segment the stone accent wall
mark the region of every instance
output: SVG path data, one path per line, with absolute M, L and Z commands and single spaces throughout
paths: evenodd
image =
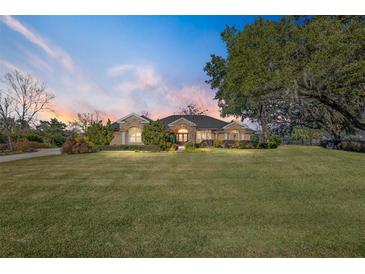
M 251 134 L 246 130 L 240 126 L 238 125 L 233 125 L 228 128 L 224 129 L 224 140 L 228 140 L 231 139 L 233 130 L 234 131 L 238 131 L 238 140 L 250 140 L 251 138 Z
M 146 123 L 146 122 L 140 118 L 135 116 L 130 116 L 123 121 L 123 123 L 120 123 L 120 127 L 119 131 L 115 131 L 113 135 L 113 140 L 111 141 L 111 145 L 117 145 L 128 144 L 128 130 L 133 127 L 136 127 L 141 129 L 141 131 Z M 144 143 L 139 143 L 142 144 Z

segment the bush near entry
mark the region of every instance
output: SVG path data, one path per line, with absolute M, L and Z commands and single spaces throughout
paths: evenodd
M 190 141 L 188 141 L 184 143 L 185 150 L 186 149 L 193 149 L 194 147 L 193 143 Z

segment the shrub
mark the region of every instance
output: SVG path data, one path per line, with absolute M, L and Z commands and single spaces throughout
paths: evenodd
M 321 146 L 325 148 L 340 149 L 342 149 L 341 142 L 341 140 L 337 139 L 335 140 L 321 140 L 319 144 Z
M 243 140 L 239 141 L 239 148 L 242 149 L 246 149 L 247 147 L 247 142 Z
M 254 147 L 258 147 L 259 141 L 259 135 L 255 133 L 256 134 L 252 134 L 251 137 L 251 142 L 253 143 Z
M 86 137 L 77 135 L 72 137 L 71 137 L 66 140 L 62 147 L 62 153 L 73 154 L 88 153 L 93 151 L 93 143 L 89 141 L 90 140 Z
M 177 151 L 179 147 L 179 145 L 177 144 L 172 144 L 170 148 L 171 151 Z
M 113 138 L 113 129 L 110 121 L 109 119 L 105 125 L 103 125 L 102 121 L 94 122 L 92 122 L 90 126 L 87 128 L 86 133 L 89 139 L 93 144 L 100 145 L 109 145 L 110 143 Z
M 268 140 L 269 148 L 277 148 L 280 144 L 281 146 L 282 141 L 279 136 L 275 135 L 271 135 Z
M 170 139 L 170 134 L 166 129 L 164 125 L 158 120 L 145 125 L 142 132 L 142 140 L 145 145 L 155 145 L 160 147 L 160 149 L 165 150 L 166 148 L 166 143 L 171 140 Z
M 193 143 L 190 141 L 188 141 L 184 143 L 185 150 L 186 149 L 193 149 L 194 147 Z
M 346 151 L 362 152 L 365 153 L 365 141 L 358 141 L 346 140 L 341 142 L 341 148 Z
M 217 148 L 223 147 L 222 146 L 222 141 L 218 139 L 216 139 L 215 141 L 214 139 L 213 146 Z
M 24 140 L 16 142 L 15 147 L 15 148 L 17 151 L 26 152 L 36 151 L 37 149 L 44 148 L 50 148 L 50 145 L 47 143 L 41 143 L 33 141 Z
M 161 150 L 159 146 L 153 145 L 108 145 L 106 146 L 98 146 L 93 150 L 96 151 L 147 151 L 156 152 Z
M 235 141 L 233 142 L 232 143 L 230 148 L 239 148 L 239 141 Z
M 28 141 L 34 141 L 39 143 L 43 143 L 44 141 L 44 140 L 43 136 L 37 134 L 33 132 L 30 132 L 26 134 L 25 137 Z
M 265 143 L 263 142 L 258 144 L 258 148 L 263 149 L 268 149 L 269 147 L 268 143 Z
M 268 148 L 273 149 L 275 149 L 279 146 L 275 143 L 268 143 Z
M 0 144 L 0 152 L 3 152 L 8 150 L 8 145 L 6 144 Z
M 198 144 L 196 145 L 200 148 L 204 148 L 213 146 L 214 143 L 213 140 L 203 140 Z
M 246 148 L 249 149 L 254 149 L 258 147 L 258 143 L 257 143 L 251 141 L 247 141 L 246 144 Z
M 239 141 L 233 140 L 225 140 L 222 142 L 222 146 L 225 148 L 239 148 Z
M 15 150 L 17 151 L 24 152 L 28 152 L 35 151 L 35 148 L 32 148 L 29 141 L 27 140 L 23 141 L 20 141 L 16 142 L 15 146 Z

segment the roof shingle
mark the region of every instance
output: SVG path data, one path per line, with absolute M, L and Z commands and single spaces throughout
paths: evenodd
M 171 115 L 161 119 L 160 120 L 167 128 L 169 124 L 181 118 L 184 118 L 196 124 L 198 128 L 215 129 L 220 129 L 230 123 L 205 115 Z

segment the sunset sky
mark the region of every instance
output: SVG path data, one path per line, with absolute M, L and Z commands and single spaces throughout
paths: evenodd
M 63 120 L 73 120 L 77 112 L 90 112 L 94 110 L 100 111 L 113 120 L 132 112 L 148 111 L 153 119 L 176 113 L 181 107 L 191 103 L 195 103 L 209 110 L 209 115 L 219 118 L 219 112 L 213 91 L 204 82 L 207 78 L 203 70 L 204 64 L 208 62 L 212 53 L 225 56 L 225 46 L 219 37 L 226 25 L 235 25 L 238 29 L 255 20 L 255 16 L 13 16 L 1 16 L 0 21 L 0 73 L 1 77 L 8 71 L 16 68 L 30 73 L 40 80 L 46 83 L 50 91 L 56 95 L 53 107 L 55 113 L 42 114 L 42 118 L 57 117 Z

